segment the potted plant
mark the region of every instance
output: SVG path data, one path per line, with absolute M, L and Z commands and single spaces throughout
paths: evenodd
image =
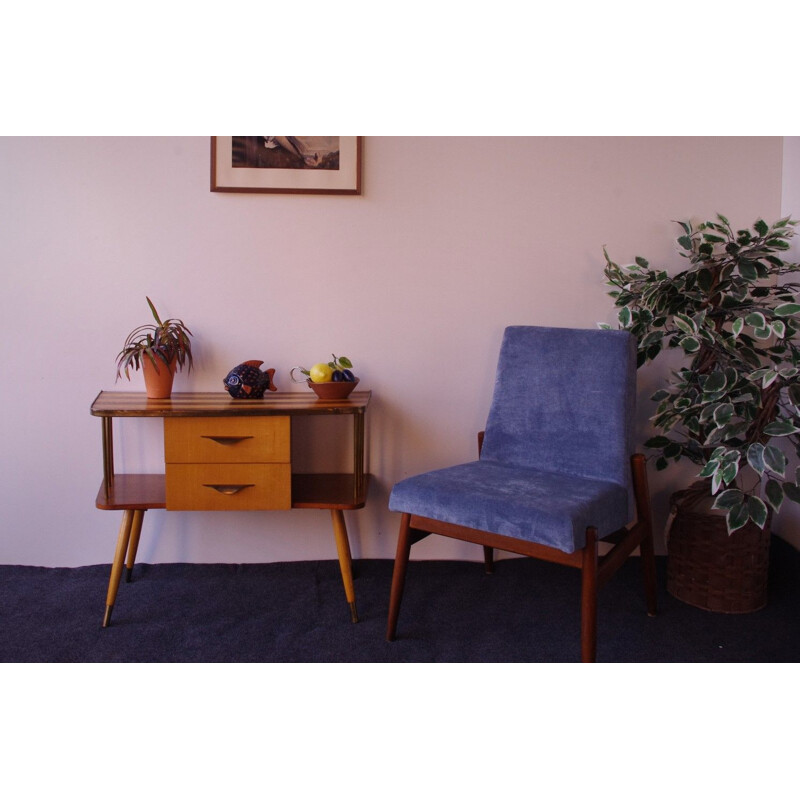
M 697 465 L 697 483 L 673 495 L 673 520 L 668 543 L 668 590 L 683 601 L 712 610 L 739 612 L 755 610 L 765 605 L 770 520 L 785 501 L 800 503 L 800 470 L 791 471 L 785 449 L 800 455 L 800 304 L 797 297 L 800 284 L 789 279 L 800 266 L 782 259 L 798 223 L 786 217 L 770 226 L 759 218 L 751 228 L 734 230 L 724 215 L 712 220 L 697 225 L 680 221 L 679 254 L 689 262 L 686 269 L 675 274 L 652 268 L 646 259 L 637 256 L 633 265 L 621 266 L 611 261 L 604 247 L 605 275 L 617 308 L 619 325 L 636 335 L 640 368 L 667 350 L 677 350 L 686 358 L 685 366 L 675 369 L 651 399 L 658 403 L 651 421 L 658 434 L 644 444 L 655 452 L 655 468 L 660 471 L 685 458 Z
M 155 399 L 170 397 L 175 370 L 183 368 L 186 363 L 191 371 L 193 361 L 190 338 L 193 334 L 180 319 L 161 320 L 152 301 L 147 297 L 147 301 L 155 322 L 137 327 L 128 336 L 117 358 L 117 380 L 123 373 L 130 381 L 130 370 L 142 369 L 144 375 L 147 397 Z

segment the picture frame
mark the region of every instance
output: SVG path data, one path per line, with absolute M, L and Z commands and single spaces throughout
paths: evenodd
M 362 137 L 235 137 L 211 136 L 211 192 L 224 192 L 361 195 Z

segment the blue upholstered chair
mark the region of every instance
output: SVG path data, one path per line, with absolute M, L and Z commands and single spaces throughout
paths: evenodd
M 393 486 L 388 507 L 402 514 L 391 591 L 387 639 L 394 641 L 411 545 L 432 533 L 483 545 L 487 572 L 492 572 L 494 548 L 579 568 L 582 572 L 581 649 L 583 661 L 596 660 L 597 591 L 635 549 L 640 546 L 648 614 L 656 614 L 656 585 L 650 504 L 643 456 L 633 454 L 633 421 L 636 375 L 635 341 L 629 332 L 514 326 L 504 330 L 493 397 L 484 433 L 479 434 L 479 460 L 407 478 Z M 613 542 L 613 548 L 599 557 L 599 541 Z

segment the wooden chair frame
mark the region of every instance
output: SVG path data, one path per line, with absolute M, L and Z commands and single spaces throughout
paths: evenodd
M 411 546 L 432 533 L 483 546 L 485 567 L 490 574 L 493 570 L 493 550 L 498 549 L 580 569 L 582 574 L 581 609 L 581 653 L 583 663 L 596 661 L 597 635 L 597 601 L 598 591 L 620 567 L 634 550 L 639 547 L 643 572 L 647 613 L 651 616 L 656 615 L 656 577 L 651 508 L 644 455 L 636 454 L 631 457 L 632 476 L 637 515 L 636 521 L 602 540 L 613 544 L 613 548 L 600 557 L 596 527 L 587 527 L 585 547 L 573 553 L 567 553 L 552 547 L 406 513 L 402 514 L 392 581 L 386 639 L 395 641 L 399 613 L 404 587 Z

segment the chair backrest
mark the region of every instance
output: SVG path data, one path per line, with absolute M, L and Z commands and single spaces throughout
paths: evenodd
M 627 331 L 510 326 L 505 330 L 498 363 L 494 392 L 480 458 L 555 472 L 611 481 L 630 488 L 630 458 L 632 454 L 636 377 L 636 349 L 634 337 Z

